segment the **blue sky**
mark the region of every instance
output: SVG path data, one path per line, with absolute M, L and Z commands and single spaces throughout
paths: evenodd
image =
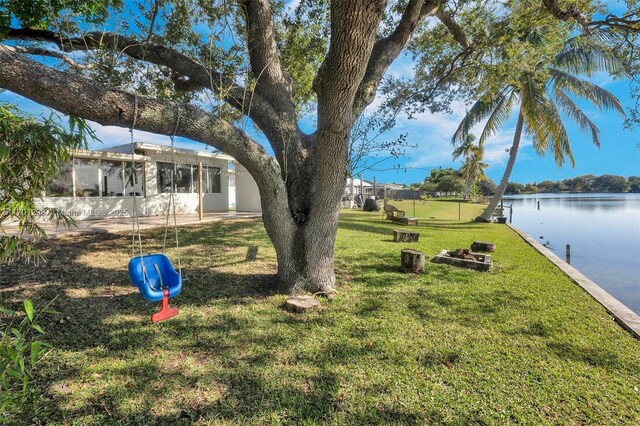
M 640 129 L 623 130 L 623 120 L 617 112 L 601 111 L 583 103 L 578 103 L 601 130 L 601 148 L 597 148 L 592 144 L 588 135 L 582 133 L 570 121 L 566 122 L 576 164 L 574 169 L 567 163 L 561 168 L 556 167 L 552 155 L 538 157 L 527 138 L 522 141 L 516 164 L 510 180 L 518 182 L 539 182 L 543 180 L 557 180 L 590 173 L 596 174 L 640 175 Z M 407 142 L 419 147 L 407 151 L 407 158 L 390 160 L 378 168 L 388 168 L 399 163 L 403 169 L 371 172 L 365 172 L 365 179 L 373 179 L 374 174 L 378 182 L 412 183 L 422 181 L 431 169 L 439 167 L 459 167 L 460 163 L 451 162 L 451 151 L 450 138 L 465 113 L 468 106 L 461 103 L 453 103 L 451 114 L 416 114 L 412 120 L 400 115 L 396 127 L 383 136 L 391 140 L 401 134 L 407 134 Z M 485 144 L 485 160 L 489 165 L 486 174 L 496 182 L 501 178 L 508 154 L 505 150 L 511 145 L 515 124 L 515 117 Z M 129 142 L 128 129 L 101 126 L 94 123 L 93 127 L 103 144 L 93 143 L 91 147 L 98 149 Z M 614 81 L 605 74 L 592 80 L 615 94 L 626 108 L 631 105 L 628 81 Z M 43 107 L 9 92 L 2 92 L 0 96 L 0 101 L 7 101 L 15 103 L 28 112 L 35 113 L 46 111 Z M 396 76 L 411 77 L 410 58 L 400 57 L 388 72 Z M 143 132 L 136 132 L 136 141 L 167 144 L 170 138 Z M 182 147 L 194 149 L 210 149 L 200 144 L 179 138 L 176 143 Z M 301 127 L 307 131 L 313 131 L 314 119 L 312 114 L 302 118 Z M 252 126 L 246 126 L 249 133 L 257 140 L 266 146 L 266 141 L 260 133 L 252 130 Z M 371 113 L 382 100 L 378 97 L 365 113 Z M 477 126 L 473 132 L 479 134 L 481 127 Z
M 606 110 L 601 111 L 587 103 L 576 101 L 601 130 L 601 148 L 594 146 L 589 135 L 581 132 L 571 120 L 565 120 L 576 164 L 573 169 L 567 161 L 561 168 L 556 165 L 552 155 L 538 156 L 531 145 L 531 140 L 524 136 L 510 181 L 519 182 L 539 182 L 543 180 L 557 180 L 590 173 L 597 174 L 640 175 L 640 128 L 625 130 L 623 124 L 624 120 L 617 112 Z M 451 114 L 432 114 L 428 112 L 416 115 L 411 119 L 400 117 L 398 124 L 389 134 L 390 138 L 401 133 L 408 133 L 408 143 L 419 145 L 418 149 L 407 152 L 407 159 L 399 162 L 407 166 L 407 170 L 380 172 L 375 173 L 378 180 L 410 183 L 422 180 L 430 169 L 440 167 L 460 168 L 461 162 L 452 163 L 450 139 L 468 108 L 464 103 L 453 103 Z M 508 156 L 506 149 L 512 145 L 516 119 L 515 115 L 497 134 L 487 140 L 485 148 L 485 160 L 489 165 L 486 174 L 496 182 L 501 179 Z M 591 80 L 610 91 L 619 99 L 625 108 L 633 105 L 628 81 L 615 81 L 603 74 Z M 388 72 L 400 75 L 411 72 L 407 62 L 400 58 Z M 483 125 L 477 125 L 472 132 L 479 136 Z M 395 159 L 388 164 L 399 163 Z

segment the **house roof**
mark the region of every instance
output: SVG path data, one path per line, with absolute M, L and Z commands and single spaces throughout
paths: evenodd
M 90 150 L 79 149 L 71 151 L 72 157 L 110 160 L 131 161 L 132 158 L 131 153 L 116 152 L 112 151 L 100 150 Z M 133 161 L 149 161 L 150 157 L 137 154 L 133 156 Z
M 172 152 L 184 155 L 190 155 L 196 157 L 209 158 L 237 162 L 233 157 L 221 152 L 213 152 L 187 149 L 174 147 Z M 173 149 L 169 146 L 142 142 L 135 142 L 133 146 L 135 150 L 149 151 L 171 153 Z M 123 152 L 131 154 L 132 148 L 132 143 L 105 148 L 105 151 L 116 152 Z
M 373 184 L 372 183 L 365 180 L 363 180 L 362 186 L 367 187 L 373 186 Z M 360 179 L 356 178 L 354 180 L 353 178 L 354 184 L 354 186 L 358 187 L 362 184 L 360 184 Z M 348 187 L 351 183 L 352 178 L 348 178 L 347 181 L 347 185 Z

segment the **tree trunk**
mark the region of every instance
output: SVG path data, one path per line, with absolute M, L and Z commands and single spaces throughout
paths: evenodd
M 278 276 L 282 291 L 287 293 L 331 291 L 335 283 L 334 268 L 334 245 L 338 223 L 339 204 L 344 192 L 347 174 L 349 138 L 354 121 L 374 99 L 377 88 L 386 70 L 407 44 L 421 20 L 435 12 L 438 2 L 409 1 L 395 30 L 382 39 L 376 37 L 386 6 L 386 0 L 352 1 L 332 1 L 330 19 L 331 33 L 327 53 L 313 80 L 313 89 L 317 95 L 317 131 L 310 135 L 304 135 L 297 125 L 298 116 L 292 96 L 294 85 L 291 77 L 281 65 L 276 40 L 270 0 L 239 1 L 247 32 L 246 40 L 250 69 L 256 81 L 255 90 L 243 87 L 233 76 L 200 64 L 187 55 L 166 46 L 138 42 L 135 38 L 109 33 L 92 33 L 89 37 L 67 38 L 50 31 L 28 29 L 11 31 L 13 38 L 53 43 L 62 49 L 85 51 L 116 48 L 129 57 L 168 69 L 190 87 L 213 92 L 242 114 L 250 118 L 265 135 L 274 153 L 274 158 L 249 135 L 226 120 L 195 105 L 187 105 L 106 86 L 96 80 L 78 73 L 64 72 L 26 57 L 20 49 L 0 43 L 0 86 L 64 113 L 91 120 L 104 125 L 127 127 L 159 134 L 179 136 L 210 145 L 234 157 L 253 177 L 260 192 L 264 226 L 277 254 Z
M 510 176 L 516 159 L 523 127 L 523 117 L 521 111 L 518 116 L 518 119 L 515 131 L 513 143 L 509 153 L 509 159 L 505 171 L 498 187 L 489 204 L 482 214 L 475 219 L 477 222 L 490 222 L 493 213 L 503 196 L 509 181 Z
M 469 156 L 467 156 L 466 161 L 466 169 L 465 188 L 465 199 L 469 200 L 470 186 L 469 165 L 470 160 Z
M 277 217 L 268 216 L 265 209 L 263 216 L 265 227 L 276 251 L 278 267 L 278 290 L 283 293 L 292 294 L 307 292 L 331 292 L 335 284 L 334 263 L 334 245 L 338 220 L 339 206 L 337 204 L 333 214 L 327 215 L 323 226 L 315 226 L 312 221 L 290 227 L 284 225 L 284 221 Z

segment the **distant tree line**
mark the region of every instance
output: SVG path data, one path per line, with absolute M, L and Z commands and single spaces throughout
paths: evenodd
M 452 168 L 439 168 L 431 170 L 430 174 L 426 176 L 423 182 L 413 183 L 409 185 L 409 189 L 424 191 L 431 194 L 437 193 L 464 196 L 466 191 L 467 197 L 476 198 L 479 196 L 488 196 L 494 194 L 496 190 L 496 185 L 491 179 L 487 178 L 483 171 L 485 165 L 481 162 L 481 156 L 478 156 L 478 165 L 474 171 L 474 167 L 469 167 L 469 173 L 467 173 L 466 164 L 472 164 L 473 158 L 470 162 L 468 159 L 460 170 L 456 170 Z
M 640 193 L 640 176 L 631 176 L 627 178 L 622 176 L 605 174 L 600 176 L 590 174 L 558 181 L 547 180 L 537 183 L 525 183 L 509 182 L 506 189 L 505 194 L 513 195 L 517 194 L 571 192 L 578 193 L 582 192 L 591 193 L 603 192 L 616 193 L 630 192 L 635 193 Z M 444 169 L 433 169 L 424 182 L 410 184 L 409 188 L 433 193 L 438 192 L 461 194 L 464 190 L 465 183 L 460 171 L 450 168 Z M 485 178 L 476 182 L 472 189 L 477 195 L 490 196 L 496 192 L 496 185 L 490 178 Z
M 627 178 L 622 176 L 605 174 L 600 176 L 590 174 L 558 181 L 553 181 L 547 180 L 537 183 L 530 183 L 524 184 L 513 182 L 509 182 L 505 194 L 545 193 L 568 192 L 599 193 L 603 192 L 616 193 L 633 192 L 637 193 L 640 192 L 640 176 L 631 176 Z

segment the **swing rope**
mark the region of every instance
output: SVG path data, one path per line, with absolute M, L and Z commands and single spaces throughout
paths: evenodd
M 138 101 L 137 94 L 134 93 L 134 114 L 133 116 L 132 125 L 129 130 L 132 151 L 130 171 L 130 177 L 132 190 L 132 215 L 133 219 L 132 228 L 132 238 L 131 257 L 135 257 L 136 233 L 138 241 L 143 274 L 144 279 L 148 282 L 151 282 L 149 281 L 145 266 L 141 236 L 140 222 L 138 214 L 137 199 L 135 188 L 135 180 L 136 175 L 135 168 L 135 158 L 134 129 L 137 123 L 138 107 Z M 126 181 L 125 183 L 125 191 L 126 189 Z
M 139 111 L 139 101 L 137 96 L 134 92 L 134 113 L 131 127 L 129 128 L 132 153 L 131 154 L 130 177 L 132 192 L 132 234 L 131 257 L 135 258 L 136 238 L 137 237 L 143 276 L 143 280 L 156 290 L 148 276 L 144 261 L 139 214 L 138 213 L 136 186 L 135 152 L 134 131 L 137 122 L 137 118 Z M 179 106 L 176 102 L 176 122 L 173 132 L 170 137 L 171 143 L 171 162 L 173 165 L 173 171 L 170 178 L 170 196 L 166 219 L 164 236 L 162 249 L 162 253 L 165 254 L 169 222 L 169 214 L 173 215 L 178 267 L 178 274 L 182 276 L 179 248 L 178 228 L 177 221 L 175 195 L 176 189 L 175 176 L 177 169 L 174 156 L 175 137 L 178 130 L 180 119 L 180 111 Z M 160 288 L 166 288 L 160 275 Z
M 177 256 L 178 270 L 179 275 L 182 276 L 179 248 L 178 228 L 177 223 L 176 212 L 175 193 L 176 191 L 175 176 L 177 172 L 177 166 L 174 159 L 175 145 L 175 138 L 180 122 L 180 111 L 179 106 L 176 102 L 176 121 L 174 129 L 170 136 L 171 146 L 171 163 L 173 166 L 170 182 L 171 186 L 170 195 L 170 201 L 167 209 L 162 251 L 163 253 L 165 252 L 169 225 L 169 215 L 173 214 L 175 236 Z

